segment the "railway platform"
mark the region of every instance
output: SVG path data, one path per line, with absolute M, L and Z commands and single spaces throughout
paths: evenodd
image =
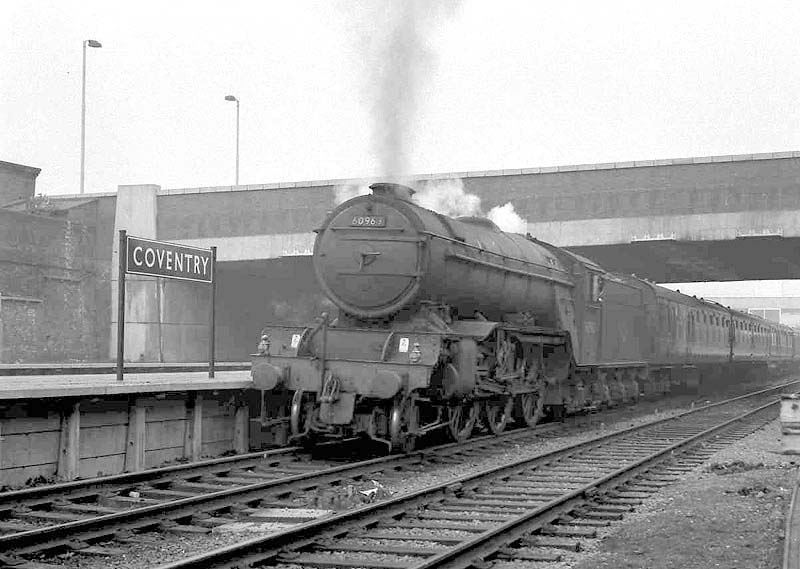
M 249 370 L 224 370 L 215 372 L 215 378 L 209 378 L 207 372 L 193 371 L 169 372 L 171 371 L 126 373 L 122 381 L 118 381 L 115 374 L 103 373 L 88 373 L 64 375 L 49 374 L 0 376 L 0 401 L 27 399 L 37 399 L 135 394 L 170 392 L 185 392 L 217 390 L 244 389 L 253 386 Z
M 0 487 L 16 488 L 38 480 L 68 480 L 137 471 L 171 463 L 248 452 L 250 445 L 250 414 L 247 392 L 253 383 L 245 363 L 224 363 L 217 366 L 214 378 L 209 378 L 207 367 L 200 364 L 133 364 L 127 366 L 122 381 L 118 381 L 112 365 L 104 364 L 38 365 L 0 366 Z

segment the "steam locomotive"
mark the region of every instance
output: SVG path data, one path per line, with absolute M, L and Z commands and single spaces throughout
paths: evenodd
M 261 395 L 261 424 L 288 422 L 291 439 L 309 442 L 366 436 L 399 451 L 410 451 L 419 436 L 441 428 L 457 441 L 468 439 L 479 419 L 493 433 L 501 433 L 512 420 L 534 426 L 547 412 L 556 414 L 635 400 L 642 394 L 663 394 L 678 386 L 693 388 L 701 382 L 718 381 L 735 366 L 789 362 L 796 356 L 793 329 L 710 302 L 677 293 L 633 276 L 609 273 L 590 260 L 528 236 L 501 232 L 489 219 L 474 217 L 449 218 L 412 202 L 413 189 L 398 184 L 380 183 L 371 185 L 372 194 L 351 199 L 336 207 L 318 231 L 312 256 L 315 273 L 324 293 L 340 310 L 337 318 L 325 313 L 311 326 L 266 326 L 252 361 L 252 378 Z

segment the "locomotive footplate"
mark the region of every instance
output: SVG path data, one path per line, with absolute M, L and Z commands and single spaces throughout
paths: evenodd
M 375 328 L 366 329 L 329 327 L 324 323 L 313 327 L 281 326 L 264 328 L 258 354 L 254 354 L 252 371 L 255 387 L 264 391 L 283 390 L 295 394 L 289 412 L 292 438 L 307 437 L 339 440 L 361 435 L 404 448 L 408 445 L 407 440 L 434 429 L 450 426 L 459 435 L 484 412 L 495 430 L 501 430 L 509 419 L 512 409 L 518 409 L 526 422 L 535 422 L 540 415 L 548 378 L 556 382 L 570 366 L 568 333 L 552 329 L 476 319 L 452 322 L 443 330 L 421 332 L 414 330 Z

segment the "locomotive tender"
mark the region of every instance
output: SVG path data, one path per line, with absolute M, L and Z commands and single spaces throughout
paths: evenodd
M 715 379 L 740 362 L 752 365 L 790 361 L 795 353 L 793 329 L 710 302 L 677 293 L 636 277 L 609 273 L 588 259 L 527 236 L 502 232 L 488 219 L 470 217 L 453 219 L 418 206 L 411 200 L 413 189 L 384 182 L 370 186 L 374 193 L 345 201 L 330 214 L 317 234 L 312 261 L 322 291 L 341 311 L 336 319 L 324 313 L 313 326 L 266 326 L 251 366 L 255 387 L 261 391 L 261 423 L 289 422 L 292 439 L 319 440 L 367 436 L 400 450 L 411 450 L 418 435 L 445 428 L 457 442 L 468 438 L 480 416 L 493 433 L 501 432 L 512 417 L 533 426 L 548 409 L 559 413 L 638 399 L 640 394 L 665 393 L 674 385 L 694 386 Z

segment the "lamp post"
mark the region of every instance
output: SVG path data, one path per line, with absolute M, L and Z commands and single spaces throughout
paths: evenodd
M 82 103 L 81 126 L 81 157 L 80 180 L 80 193 L 84 194 L 85 170 L 85 124 L 86 102 L 86 57 L 87 47 L 97 48 L 101 48 L 102 44 L 95 40 L 83 40 L 83 55 L 82 78 Z
M 239 116 L 239 110 L 240 102 L 234 95 L 228 95 L 224 97 L 226 101 L 231 101 L 236 102 L 236 151 L 235 174 L 235 183 L 238 187 L 239 183 Z

